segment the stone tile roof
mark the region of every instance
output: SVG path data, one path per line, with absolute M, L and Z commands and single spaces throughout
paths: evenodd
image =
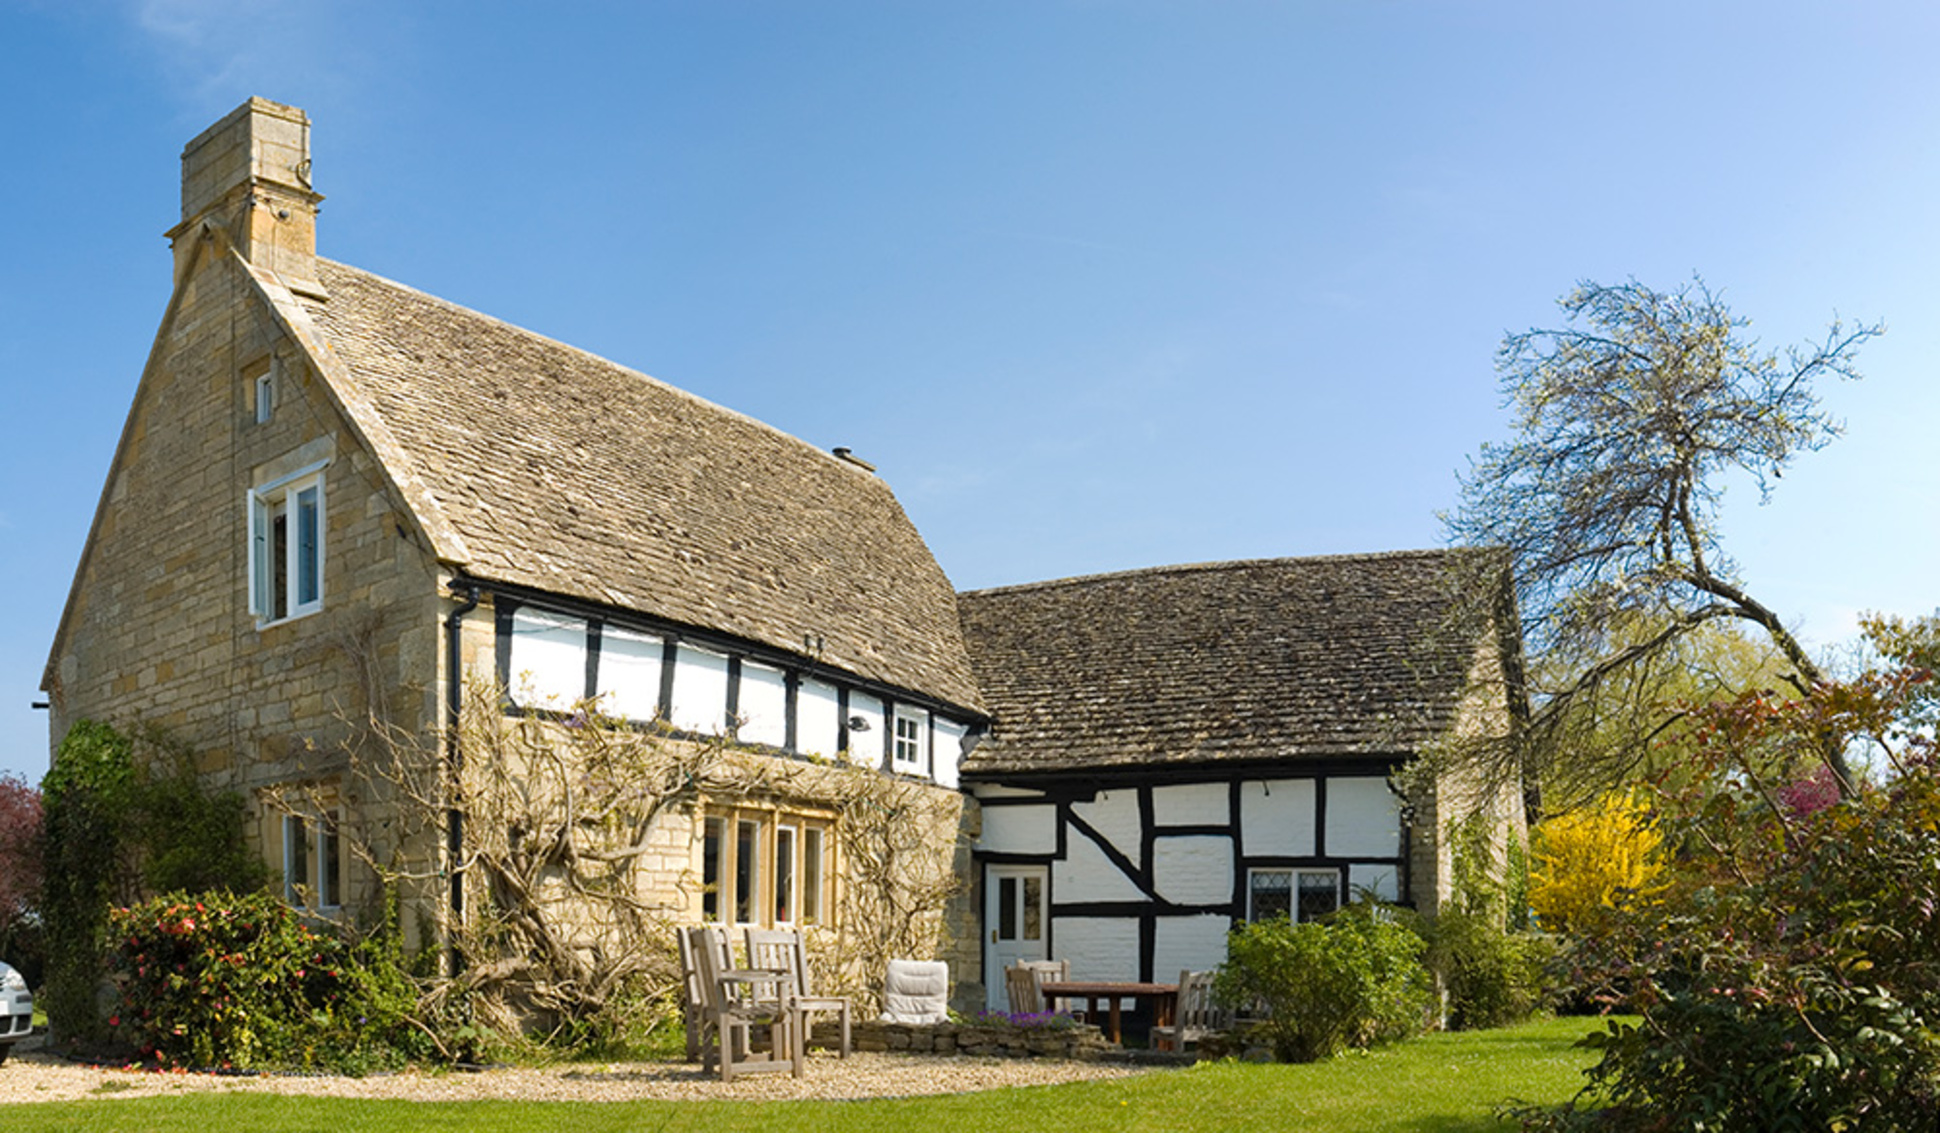
M 414 506 L 457 537 L 433 541 L 461 551 L 469 574 L 638 611 L 803 655 L 805 634 L 821 640 L 820 662 L 878 682 L 978 711 L 983 703 L 964 654 L 952 587 L 888 487 L 874 476 L 777 430 L 609 361 L 353 268 L 319 259 L 327 300 L 300 299 L 303 313 L 332 357 L 325 373 L 356 386 L 338 394 L 369 435 L 383 435 L 392 476 L 423 489 Z
M 992 732 L 963 765 L 967 775 L 1313 759 L 1407 753 L 1449 726 L 1482 635 L 1454 629 L 1450 567 L 1473 551 L 1420 551 L 1185 565 L 985 590 L 958 595 L 966 642 L 994 721 Z

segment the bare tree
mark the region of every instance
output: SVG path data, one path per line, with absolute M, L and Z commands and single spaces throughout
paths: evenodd
M 1444 520 L 1454 541 L 1504 548 L 1512 559 L 1525 644 L 1532 657 L 1531 718 L 1518 754 L 1538 776 L 1565 766 L 1592 724 L 1610 733 L 1607 716 L 1627 701 L 1633 715 L 1604 772 L 1631 765 L 1669 716 L 1650 692 L 1681 664 L 1684 647 L 1700 627 L 1729 620 L 1768 638 L 1788 668 L 1782 679 L 1802 691 L 1824 679 L 1819 667 L 1776 612 L 1753 596 L 1720 543 L 1717 523 L 1724 478 L 1735 469 L 1750 475 L 1764 498 L 1793 458 L 1834 440 L 1841 428 L 1820 406 L 1814 382 L 1830 377 L 1856 379 L 1855 352 L 1882 327 L 1834 322 L 1822 340 L 1772 353 L 1744 334 L 1746 326 L 1700 279 L 1667 294 L 1631 281 L 1618 286 L 1583 283 L 1561 301 L 1568 326 L 1508 335 L 1496 361 L 1516 434 L 1506 443 L 1485 445 L 1463 479 L 1460 507 Z M 1846 790 L 1852 777 L 1841 752 L 1829 745 L 1823 755 Z

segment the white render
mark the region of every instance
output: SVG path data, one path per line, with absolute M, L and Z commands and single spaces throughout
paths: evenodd
M 1108 858 L 1092 839 L 1074 831 L 1067 834 L 1067 857 L 1052 861 L 1051 881 L 1053 897 L 1060 903 L 1146 900 L 1146 896 L 1131 879 Z
M 835 686 L 809 677 L 800 682 L 797 698 L 797 750 L 807 754 L 833 756 L 839 749 L 839 710 L 838 691 Z
M 1152 791 L 1155 823 L 1162 826 L 1173 825 L 1229 826 L 1232 822 L 1228 785 L 1223 782 L 1154 787 Z
M 724 732 L 728 665 L 728 656 L 683 643 L 678 647 L 669 722 L 677 729 L 711 735 Z
M 940 786 L 951 789 L 959 788 L 959 768 L 963 753 L 963 744 L 968 731 L 967 727 L 941 716 L 934 716 L 934 741 L 931 756 L 934 781 Z
M 1072 813 L 1106 837 L 1113 847 L 1135 865 L 1142 865 L 1142 826 L 1137 791 L 1128 787 L 1115 790 L 1099 792 L 1094 802 L 1072 804 Z
M 1051 805 L 984 807 L 982 831 L 977 848 L 1004 852 L 1050 854 L 1056 852 L 1056 810 Z
M 785 745 L 787 736 L 787 699 L 786 676 L 783 670 L 745 660 L 741 667 L 737 712 L 741 722 L 737 735 L 743 742 L 763 744 L 778 747 Z
M 886 725 L 883 701 L 874 696 L 852 692 L 848 701 L 848 717 L 852 721 L 858 718 L 864 723 L 864 728 L 851 728 L 848 739 L 848 760 L 866 766 L 885 766 Z
M 1230 920 L 1224 915 L 1207 914 L 1197 916 L 1156 918 L 1152 973 L 1153 979 L 1159 982 L 1174 982 L 1182 970 L 1206 970 L 1216 967 L 1226 959 L 1226 943 Z
M 664 644 L 661 638 L 612 626 L 602 628 L 597 683 L 600 711 L 611 716 L 640 721 L 653 720 L 658 714 Z
M 1315 853 L 1315 824 L 1316 788 L 1312 779 L 1287 779 L 1283 780 L 1246 781 L 1241 784 L 1240 820 L 1244 852 L 1250 856 L 1306 857 Z
M 1153 884 L 1160 896 L 1176 903 L 1208 903 L 1228 900 L 1232 891 L 1234 863 L 1232 840 L 1229 836 L 1192 835 L 1159 837 L 1153 846 Z
M 1050 958 L 1068 960 L 1073 980 L 1121 980 L 1135 977 L 1139 970 L 1139 939 L 1138 922 L 1132 918 L 1058 917 L 1053 920 Z
M 1332 857 L 1394 857 L 1400 853 L 1399 801 L 1389 789 L 1383 777 L 1337 778 L 1328 779 L 1325 852 Z
M 522 607 L 512 614 L 511 695 L 519 706 L 564 709 L 581 700 L 585 693 L 587 624 L 584 620 Z

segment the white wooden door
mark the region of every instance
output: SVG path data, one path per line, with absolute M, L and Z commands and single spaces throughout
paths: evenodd
M 1005 968 L 1024 960 L 1048 959 L 1048 868 L 1040 865 L 992 865 L 985 868 L 985 945 L 984 970 L 988 1009 L 1000 1011 L 1009 1008 L 1003 973 Z

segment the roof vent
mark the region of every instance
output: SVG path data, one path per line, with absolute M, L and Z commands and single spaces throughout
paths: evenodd
M 854 455 L 851 449 L 839 446 L 832 449 L 832 454 L 838 459 L 856 466 L 873 474 L 876 470 L 876 466 Z

